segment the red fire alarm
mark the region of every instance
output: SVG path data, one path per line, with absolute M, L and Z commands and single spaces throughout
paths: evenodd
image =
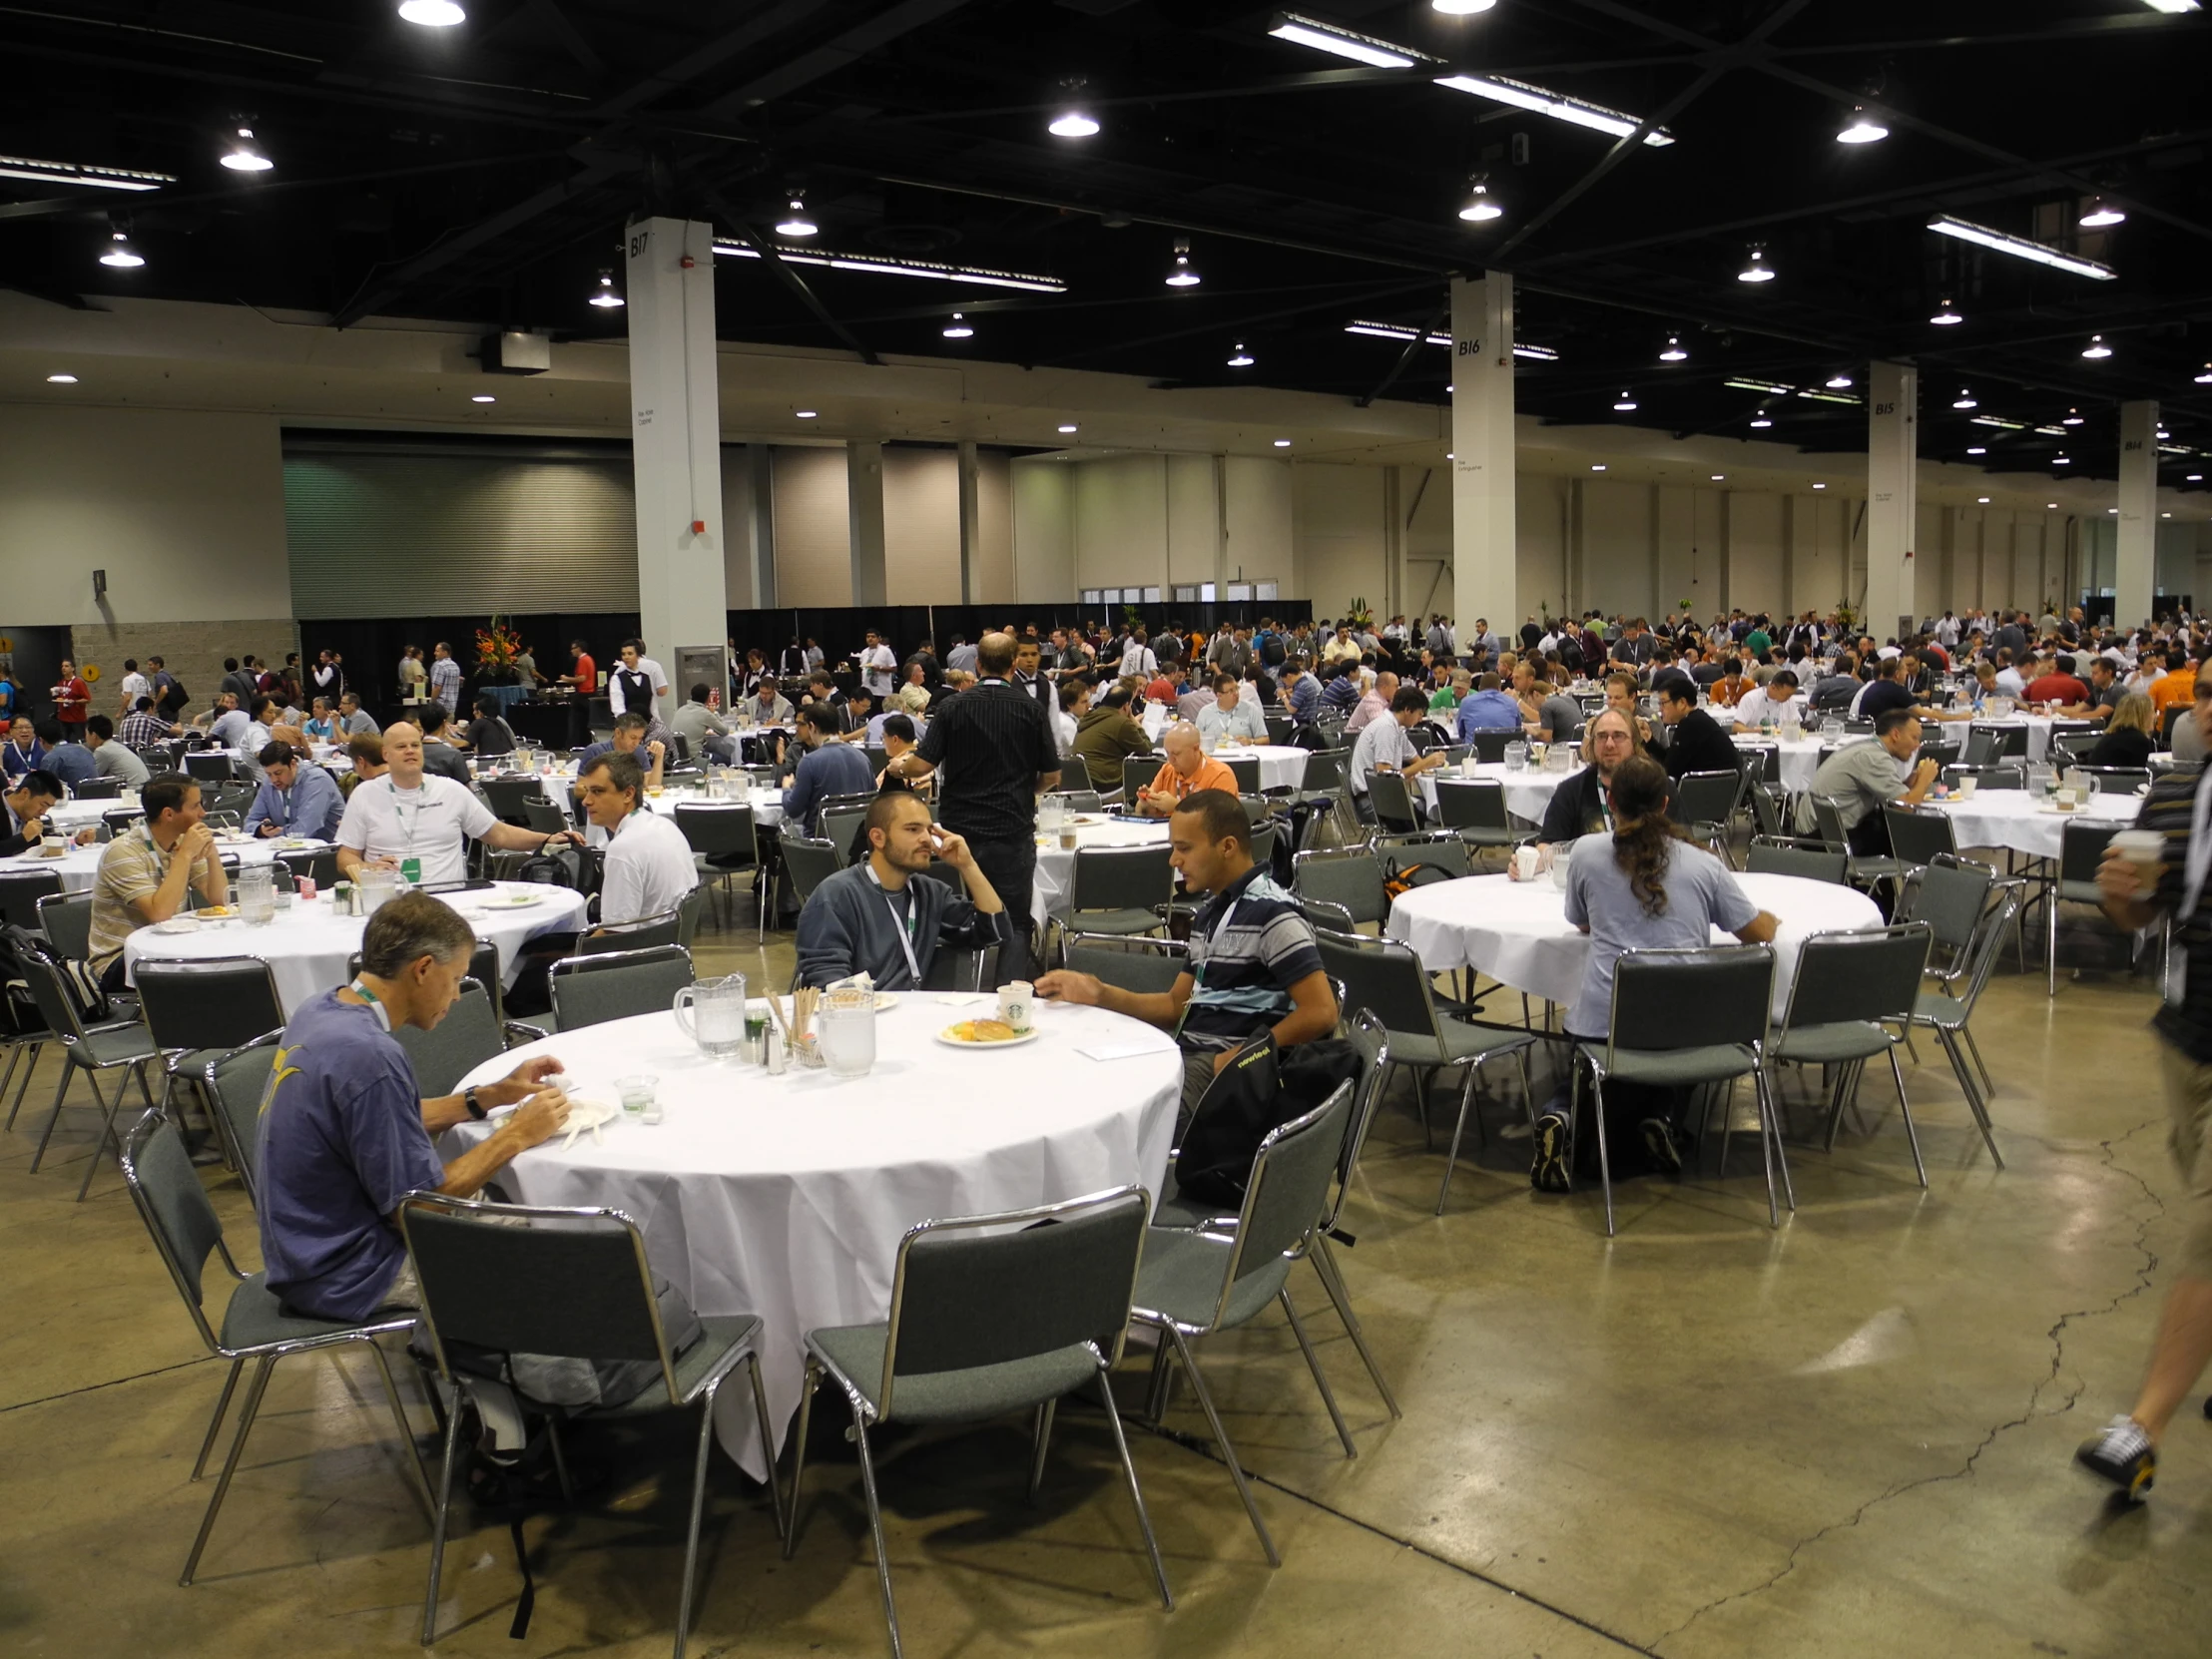
M 695 269 L 695 258 L 687 253 L 680 258 L 680 268 L 687 271 Z
M 691 525 L 691 532 L 695 535 L 703 535 L 706 529 L 706 523 L 702 520 L 694 520 Z

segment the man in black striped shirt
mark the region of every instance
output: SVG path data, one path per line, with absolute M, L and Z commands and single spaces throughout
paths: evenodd
M 1013 938 L 1000 949 L 999 982 L 1032 977 L 1035 797 L 1058 787 L 1061 770 L 1057 744 L 1045 706 L 1008 683 L 1015 664 L 1015 641 L 1011 633 L 986 633 L 977 645 L 980 681 L 937 706 L 920 744 L 889 762 L 885 771 L 910 782 L 938 773 L 938 812 L 944 826 L 965 838 L 982 873 L 1004 903 Z

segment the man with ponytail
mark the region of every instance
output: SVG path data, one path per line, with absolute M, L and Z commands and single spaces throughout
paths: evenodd
M 1706 947 L 1716 926 L 1746 943 L 1765 943 L 1774 938 L 1778 921 L 1751 901 L 1727 865 L 1711 853 L 1686 841 L 1668 819 L 1667 775 L 1656 760 L 1637 754 L 1613 769 L 1608 786 L 1611 833 L 1589 837 L 1571 862 L 1565 916 L 1592 941 L 1577 995 L 1566 1016 L 1569 1041 L 1603 1042 L 1609 1030 L 1615 964 L 1627 949 Z M 1607 1088 L 1609 1119 L 1635 1124 L 1652 1168 L 1679 1175 L 1682 1165 L 1676 1127 L 1677 1091 L 1612 1083 Z M 1540 1191 L 1565 1191 L 1569 1156 L 1567 1099 L 1562 1093 L 1537 1120 L 1532 1184 Z

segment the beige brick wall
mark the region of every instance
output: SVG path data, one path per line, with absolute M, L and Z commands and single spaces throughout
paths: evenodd
M 251 654 L 279 665 L 285 654 L 298 649 L 297 627 L 289 619 L 229 622 L 117 623 L 78 625 L 72 629 L 73 648 L 80 673 L 88 662 L 98 664 L 102 676 L 94 691 L 93 710 L 114 716 L 118 706 L 125 659 L 136 658 L 143 664 L 150 655 L 162 654 L 171 673 L 181 680 L 191 696 L 190 710 L 196 714 L 210 705 L 223 677 L 223 659 Z

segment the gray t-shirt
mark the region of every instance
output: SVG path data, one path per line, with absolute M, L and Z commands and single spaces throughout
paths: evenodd
M 1672 843 L 1662 883 L 1667 904 L 1659 915 L 1646 914 L 1614 852 L 1611 836 L 1591 835 L 1578 840 L 1570 867 L 1565 909 L 1568 923 L 1589 928 L 1590 948 L 1578 993 L 1568 1015 L 1566 1029 L 1577 1038 L 1598 1039 L 1609 1031 L 1615 961 L 1627 949 L 1710 946 L 1713 926 L 1733 932 L 1749 924 L 1760 913 L 1727 867 L 1710 853 L 1681 840 Z
M 1574 742 L 1579 738 L 1583 717 L 1582 707 L 1579 702 L 1563 693 L 1557 693 L 1542 702 L 1539 712 L 1539 723 L 1549 742 Z
M 1797 818 L 1800 832 L 1811 832 L 1816 825 L 1810 795 L 1830 796 L 1837 800 L 1842 823 L 1848 830 L 1888 803 L 1900 799 L 1906 787 L 1903 765 L 1876 739 L 1868 738 L 1844 746 L 1821 764 Z

